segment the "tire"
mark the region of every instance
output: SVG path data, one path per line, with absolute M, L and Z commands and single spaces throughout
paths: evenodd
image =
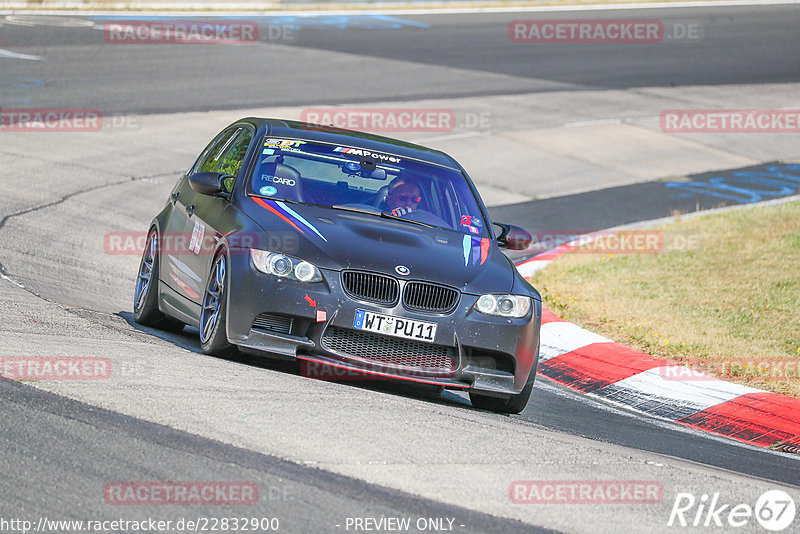
M 224 251 L 215 257 L 207 282 L 203 298 L 200 320 L 200 336 L 202 349 L 206 354 L 225 357 L 232 356 L 238 352 L 235 346 L 229 343 L 226 330 L 227 304 L 226 300 L 227 274 L 227 257 Z
M 518 414 L 522 412 L 527 404 L 534 385 L 538 364 L 538 360 L 540 345 L 537 348 L 535 363 L 525 386 L 519 394 L 513 395 L 509 398 L 502 398 L 487 396 L 471 392 L 469 394 L 471 403 L 474 408 L 492 411 L 497 413 L 510 414 Z
M 508 398 L 501 398 L 482 395 L 471 392 L 469 394 L 471 403 L 474 408 L 487 410 L 498 413 L 509 414 L 518 414 L 523 411 L 527 404 L 533 388 L 534 381 L 530 379 L 521 392 Z
M 158 303 L 159 265 L 160 261 L 158 235 L 157 230 L 153 227 L 148 234 L 140 265 L 134 298 L 134 320 L 140 324 L 174 332 L 180 332 L 186 324 L 168 317 L 159 310 Z

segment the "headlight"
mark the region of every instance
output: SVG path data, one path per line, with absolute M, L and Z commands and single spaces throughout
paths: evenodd
M 475 309 L 484 314 L 489 315 L 513 318 L 521 318 L 527 315 L 531 306 L 531 300 L 529 296 L 511 295 L 505 295 L 485 294 L 480 297 L 475 305 Z
M 254 266 L 260 271 L 264 273 L 308 283 L 322 281 L 322 276 L 318 268 L 310 262 L 288 256 L 283 254 L 255 249 L 251 249 L 251 256 Z
M 294 274 L 297 279 L 303 282 L 311 282 L 317 279 L 321 278 L 319 272 L 316 267 L 312 264 L 306 261 L 302 261 L 294 267 Z

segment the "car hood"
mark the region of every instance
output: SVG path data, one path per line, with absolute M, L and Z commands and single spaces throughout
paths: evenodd
M 508 260 L 490 239 L 443 229 L 427 227 L 407 222 L 381 218 L 373 215 L 313 206 L 292 204 L 249 196 L 245 201 L 244 211 L 269 235 L 271 245 L 266 248 L 311 261 L 321 268 L 338 270 L 355 269 L 384 273 L 402 279 L 431 281 L 459 288 L 464 292 L 477 294 L 510 292 L 513 284 L 514 274 Z M 406 275 L 399 275 L 398 266 L 406 267 L 410 272 Z

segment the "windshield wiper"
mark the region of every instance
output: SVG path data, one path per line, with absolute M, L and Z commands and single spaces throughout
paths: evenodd
M 392 215 L 392 214 L 387 212 L 381 211 L 379 215 L 383 218 L 401 221 L 415 224 L 430 228 L 436 228 L 429 224 L 418 221 L 411 219 L 403 218 L 399 216 Z
M 334 205 L 329 208 L 366 214 L 380 217 L 419 225 L 429 228 L 435 228 L 435 226 L 411 219 L 403 218 L 384 211 L 382 211 L 356 207 L 340 205 Z
M 347 211 L 372 215 L 376 216 L 380 216 L 381 212 L 377 209 L 373 209 L 361 208 L 352 206 L 340 205 L 333 205 L 328 207 L 332 209 Z

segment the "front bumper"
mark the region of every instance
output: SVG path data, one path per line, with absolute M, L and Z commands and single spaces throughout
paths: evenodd
M 408 380 L 453 388 L 468 389 L 502 397 L 519 393 L 536 370 L 541 316 L 541 302 L 534 299 L 531 313 L 526 318 L 514 319 L 486 316 L 472 309 L 479 296 L 463 293 L 455 310 L 447 314 L 425 313 L 408 310 L 399 302 L 391 307 L 354 299 L 343 290 L 339 271 L 322 269 L 324 282 L 306 284 L 261 273 L 253 267 L 248 253 L 230 254 L 231 278 L 228 288 L 227 329 L 229 341 L 245 350 L 268 353 L 304 360 L 306 369 L 319 369 L 321 365 L 339 369 L 338 373 L 329 374 L 330 378 L 370 375 L 381 378 Z M 354 329 L 354 319 L 357 309 L 437 324 L 434 343 L 415 342 Z

